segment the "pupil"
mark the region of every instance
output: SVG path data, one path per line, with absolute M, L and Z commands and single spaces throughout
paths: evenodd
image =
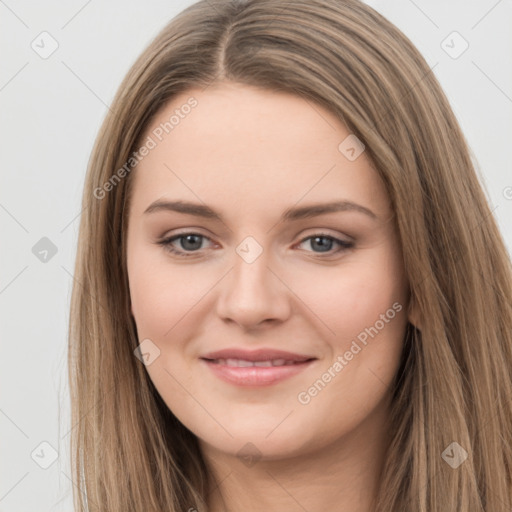
M 183 248 L 188 249 L 196 249 L 200 248 L 200 244 L 199 242 L 199 247 L 187 247 L 188 242 L 189 244 L 190 239 L 192 239 L 192 245 L 194 245 L 194 238 L 196 239 L 196 243 L 197 245 L 197 241 L 201 238 L 197 235 L 186 235 L 182 240 L 182 244 Z
M 332 240 L 330 240 L 325 237 L 319 236 L 321 237 L 314 237 L 313 242 L 316 243 L 316 241 L 321 240 L 327 240 L 327 246 L 330 246 L 328 245 L 332 244 Z M 331 247 L 326 247 L 326 244 L 324 244 L 320 243 L 319 245 L 321 249 L 322 248 L 324 249 L 319 252 L 326 252 L 330 250 L 330 248 Z

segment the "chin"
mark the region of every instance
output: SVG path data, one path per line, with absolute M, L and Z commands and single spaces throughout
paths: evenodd
M 205 444 L 215 451 L 230 456 L 239 458 L 241 462 L 249 466 L 254 462 L 268 460 L 280 460 L 298 456 L 304 454 L 305 447 L 309 444 L 299 432 L 287 432 L 280 435 L 274 433 L 268 436 L 268 432 L 264 434 L 260 432 L 251 431 L 239 432 L 241 433 L 232 432 L 233 438 L 227 436 L 222 439 L 212 437 L 200 438 L 201 444 Z

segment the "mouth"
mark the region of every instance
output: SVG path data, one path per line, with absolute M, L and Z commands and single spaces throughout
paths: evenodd
M 213 363 L 230 367 L 265 367 L 288 366 L 295 365 L 304 363 L 306 361 L 297 361 L 291 360 L 279 359 L 256 361 L 252 361 L 241 359 L 234 359 L 206 359 L 205 360 Z M 309 361 L 310 359 L 306 360 Z
M 240 386 L 266 386 L 275 384 L 300 373 L 313 364 L 318 358 L 276 351 L 264 351 L 244 352 L 241 356 L 240 351 L 232 350 L 205 355 L 207 356 L 199 358 L 215 376 L 226 382 Z

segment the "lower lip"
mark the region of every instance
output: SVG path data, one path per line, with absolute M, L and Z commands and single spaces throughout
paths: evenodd
M 310 366 L 315 360 L 311 360 L 291 365 L 283 366 L 259 367 L 255 366 L 249 367 L 236 367 L 218 364 L 209 360 L 201 359 L 211 370 L 217 377 L 229 383 L 241 386 L 268 386 L 284 380 L 298 374 Z

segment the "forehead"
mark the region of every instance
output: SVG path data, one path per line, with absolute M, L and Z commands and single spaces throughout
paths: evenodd
M 146 131 L 143 140 L 151 142 L 152 149 L 139 163 L 133 173 L 133 212 L 140 214 L 154 200 L 164 196 L 169 198 L 201 201 L 214 206 L 220 211 L 228 211 L 230 206 L 238 208 L 239 212 L 258 209 L 269 214 L 274 207 L 280 213 L 286 207 L 299 201 L 314 202 L 341 199 L 348 199 L 370 206 L 377 213 L 387 212 L 388 202 L 383 184 L 364 152 L 352 162 L 342 151 L 353 136 L 334 114 L 315 103 L 295 95 L 258 89 L 240 84 L 222 84 L 205 90 L 191 89 L 173 98 L 156 116 Z

